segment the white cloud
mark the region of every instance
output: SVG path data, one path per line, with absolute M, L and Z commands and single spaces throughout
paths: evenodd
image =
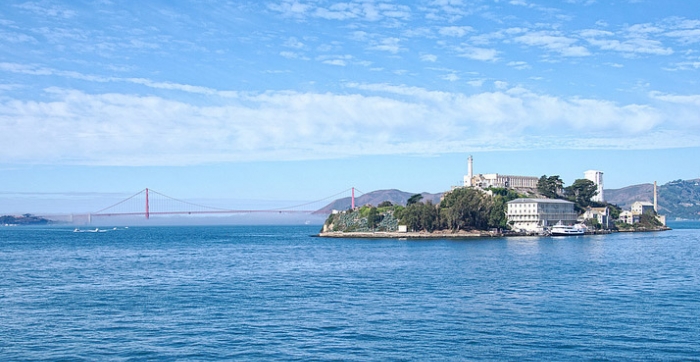
M 283 51 L 279 54 L 283 57 L 289 59 L 297 59 L 301 58 L 301 55 L 295 52 L 287 51 Z
M 537 93 L 521 88 L 510 88 L 503 82 L 497 84 L 499 91 L 471 94 L 431 91 L 422 88 L 381 84 L 347 84 L 348 89 L 356 91 L 344 94 L 271 91 L 260 93 L 229 92 L 229 97 L 219 97 L 224 91 L 217 91 L 209 104 L 198 104 L 162 97 L 112 93 L 90 94 L 81 91 L 52 88 L 46 89 L 47 101 L 30 101 L 4 97 L 0 103 L 0 155 L 6 162 L 120 165 L 174 165 L 247 160 L 279 160 L 329 158 L 368 154 L 393 154 L 462 152 L 463 148 L 484 149 L 563 147 L 587 147 L 640 148 L 700 146 L 699 121 L 700 95 L 675 95 L 650 93 L 650 104 L 619 104 L 610 101 L 580 98 L 565 98 Z M 481 81 L 469 81 L 471 85 L 479 86 Z
M 452 82 L 456 81 L 460 79 L 460 77 L 454 73 L 449 73 L 451 74 L 447 74 L 440 77 L 444 80 L 446 80 Z
M 297 49 L 299 49 L 304 48 L 304 44 L 295 37 L 289 37 L 284 43 L 283 45 L 286 47 Z
M 324 55 L 316 58 L 316 60 L 320 61 L 324 64 L 338 66 L 346 66 L 349 62 L 353 60 L 353 56 L 349 55 Z M 364 65 L 363 63 L 359 65 Z M 363 62 L 358 62 L 361 63 Z
M 337 20 L 341 21 L 352 20 L 361 20 L 373 22 L 385 19 L 398 20 L 410 19 L 411 14 L 410 6 L 385 3 L 375 3 L 368 1 L 353 1 L 332 3 L 326 6 L 321 6 L 326 4 L 319 2 L 311 2 L 304 4 L 297 1 L 285 0 L 278 4 L 271 4 L 267 7 L 284 15 L 282 16 L 301 18 L 311 17 L 329 20 Z
M 664 48 L 659 41 L 648 39 L 638 38 L 630 39 L 623 41 L 616 40 L 596 39 L 591 38 L 587 39 L 590 44 L 598 47 L 603 50 L 608 50 L 626 53 L 641 53 L 659 55 L 668 55 L 673 54 L 673 50 L 670 48 Z
M 467 45 L 464 45 L 457 48 L 456 50 L 459 56 L 475 60 L 484 61 L 494 61 L 498 59 L 498 50 L 494 49 L 475 47 Z
M 290 17 L 303 17 L 311 9 L 311 5 L 303 4 L 296 0 L 285 0 L 278 4 L 269 4 L 268 7 L 270 9 L 281 13 L 285 16 Z
M 607 30 L 587 29 L 580 32 L 579 35 L 585 39 L 588 43 L 603 50 L 615 51 L 630 55 L 635 54 L 670 55 L 675 52 L 669 47 L 664 46 L 662 42 L 651 37 L 660 35 L 665 32 L 664 28 L 651 24 L 635 24 L 625 28 L 618 34 Z M 665 35 L 671 37 L 677 37 L 683 44 L 688 42 L 687 34 L 688 35 L 692 38 L 692 34 L 688 34 L 670 32 L 666 32 Z
M 474 79 L 476 80 L 471 80 L 467 82 L 467 84 L 473 87 L 477 87 L 477 88 L 482 86 L 485 81 L 484 79 Z
M 322 63 L 330 65 L 342 66 L 346 66 L 348 64 L 344 61 L 346 60 L 338 59 L 332 59 L 330 60 L 326 60 L 322 61 Z
M 466 34 L 475 30 L 472 27 L 468 26 L 451 26 L 447 27 L 441 27 L 438 31 L 438 33 L 445 36 L 458 37 L 462 37 L 466 35 Z
M 15 7 L 26 10 L 38 15 L 47 17 L 69 19 L 75 17 L 77 13 L 73 10 L 58 6 L 44 3 L 32 2 L 31 1 L 20 4 L 15 5 Z
M 33 37 L 22 33 L 12 32 L 6 32 L 0 31 L 0 42 L 13 43 L 37 43 L 37 40 Z
M 507 65 L 516 69 L 522 70 L 531 68 L 529 64 L 527 62 L 521 61 L 510 61 L 512 62 L 508 62 Z
M 547 32 L 542 31 L 538 32 L 530 32 L 516 37 L 512 40 L 527 45 L 541 47 L 550 51 L 557 52 L 564 56 L 587 56 L 591 54 L 585 47 L 576 45 L 577 40 L 572 38 L 566 37 L 554 32 Z
M 687 29 L 670 31 L 664 34 L 669 37 L 675 38 L 679 41 L 684 44 L 692 44 L 700 42 L 700 27 L 695 29 Z
M 403 50 L 400 45 L 400 38 L 390 37 L 380 40 L 379 42 L 375 42 L 374 45 L 369 47 L 369 49 L 373 50 L 386 51 L 395 54 Z
M 438 58 L 436 55 L 432 54 L 423 54 L 420 56 L 420 60 L 424 62 L 436 62 Z

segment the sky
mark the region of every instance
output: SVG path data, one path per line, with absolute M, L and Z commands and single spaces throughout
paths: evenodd
M 367 0 L 181 1 L 5 1 L 0 2 L 0 212 L 93 211 L 148 187 L 176 198 L 231 208 L 281 206 L 322 199 L 353 187 L 363 192 L 394 188 L 409 192 L 442 192 L 462 182 L 469 154 L 474 156 L 474 172 L 531 176 L 558 175 L 569 185 L 590 169 L 603 170 L 605 188 L 700 177 L 700 2 L 683 0 L 432 0 L 410 1 Z

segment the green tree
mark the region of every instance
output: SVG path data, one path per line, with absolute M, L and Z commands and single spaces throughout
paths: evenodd
M 375 229 L 380 221 L 381 221 L 381 218 L 377 211 L 377 207 L 371 207 L 368 213 L 367 220 L 368 227 L 371 229 Z
M 507 202 L 521 197 L 518 193 L 509 189 L 500 189 L 498 190 L 491 190 L 494 192 L 493 201 L 493 206 L 489 214 L 489 227 L 496 228 L 506 228 L 508 227 L 506 215 Z
M 407 228 L 413 231 L 421 231 L 423 230 L 431 232 L 439 228 L 439 217 L 437 208 L 434 206 L 430 200 L 425 203 L 414 203 L 409 205 L 399 213 L 397 213 L 401 222 L 407 226 Z
M 597 185 L 593 181 L 586 179 L 578 179 L 570 186 L 565 188 L 565 194 L 569 200 L 575 203 L 575 207 L 580 214 L 586 207 L 591 206 L 591 200 L 597 193 Z
M 608 203 L 607 206 L 609 207 L 610 213 L 610 217 L 613 221 L 614 220 L 618 219 L 622 210 L 618 205 Z
M 440 205 L 439 215 L 443 227 L 448 228 L 454 231 L 474 229 L 485 230 L 489 225 L 489 219 L 493 206 L 493 202 L 489 196 L 479 190 L 471 188 L 459 188 L 445 195 Z
M 420 213 L 420 207 L 418 203 L 414 203 L 407 206 L 400 214 L 400 219 L 401 223 L 405 224 L 410 231 L 417 231 L 421 230 Z
M 422 229 L 431 232 L 439 228 L 439 215 L 438 210 L 429 199 L 426 203 L 422 204 L 420 211 L 420 222 Z
M 552 176 L 542 175 L 539 180 L 538 179 L 537 188 L 538 192 L 547 198 L 558 198 L 559 194 L 563 187 L 563 182 L 558 175 Z
M 641 226 L 648 228 L 653 228 L 663 226 L 663 224 L 656 218 L 656 214 L 653 210 L 649 212 L 645 212 L 644 214 L 640 215 L 639 224 Z
M 380 203 L 377 207 L 390 207 L 394 205 L 389 201 L 384 201 Z
M 423 199 L 423 196 L 420 194 L 416 194 L 412 196 L 407 200 L 407 206 L 418 203 Z

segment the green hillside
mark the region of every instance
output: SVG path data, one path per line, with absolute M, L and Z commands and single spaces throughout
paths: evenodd
M 668 220 L 681 219 L 700 219 L 700 179 L 692 180 L 678 180 L 667 183 L 658 187 L 658 203 L 659 213 L 666 216 Z M 653 184 L 640 184 L 618 189 L 605 190 L 605 200 L 624 209 L 628 209 L 636 201 L 640 201 L 653 202 Z

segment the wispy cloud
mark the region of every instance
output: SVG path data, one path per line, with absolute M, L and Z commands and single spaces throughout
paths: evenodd
M 369 49 L 389 52 L 393 54 L 397 54 L 404 49 L 400 46 L 401 39 L 393 37 L 388 37 L 390 38 L 385 38 L 378 41 L 373 44 Z
M 514 38 L 514 41 L 525 45 L 539 47 L 555 52 L 567 57 L 574 57 L 589 56 L 591 53 L 584 47 L 576 44 L 579 40 L 565 36 L 564 36 L 557 32 L 535 31 L 537 32 L 529 32 Z
M 498 54 L 499 52 L 495 49 L 476 47 L 464 44 L 456 48 L 455 49 L 458 54 L 458 56 L 468 58 L 473 60 L 486 61 L 494 61 L 498 59 Z
M 19 4 L 15 5 L 16 7 L 33 13 L 41 16 L 61 18 L 68 19 L 76 16 L 76 11 L 66 8 L 53 4 L 48 4 L 45 2 L 41 3 L 37 2 L 30 2 L 32 1 Z
M 462 37 L 471 32 L 475 30 L 471 27 L 467 26 L 450 26 L 448 27 L 441 27 L 438 31 L 438 33 L 445 36 L 456 37 Z

